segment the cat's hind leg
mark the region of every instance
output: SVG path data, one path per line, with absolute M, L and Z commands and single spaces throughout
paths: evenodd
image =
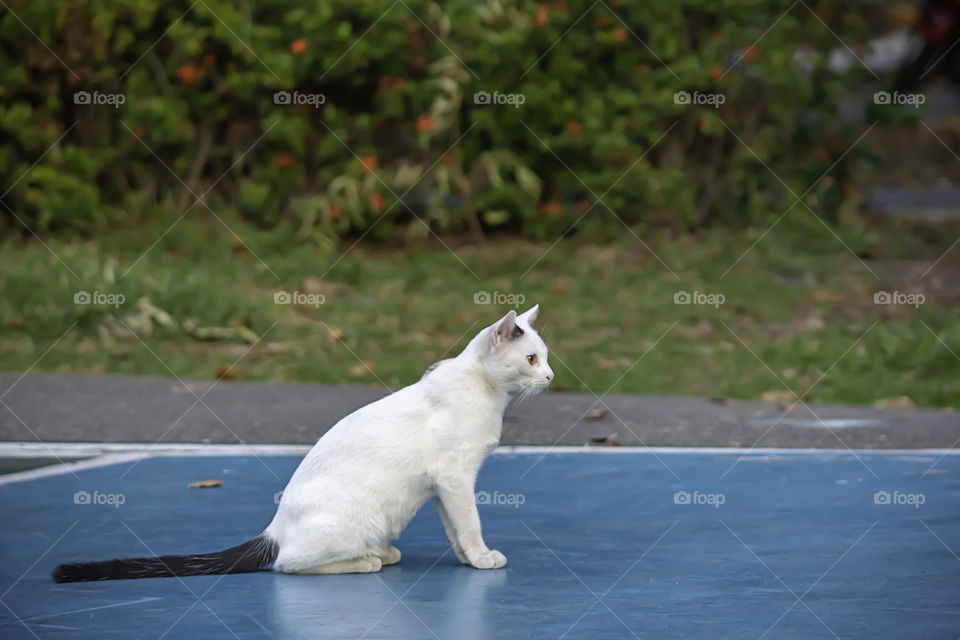
M 304 574 L 332 574 L 355 573 L 370 573 L 379 572 L 384 564 L 378 556 L 365 556 L 364 557 L 343 561 L 333 562 L 321 565 L 297 570 L 295 573 Z

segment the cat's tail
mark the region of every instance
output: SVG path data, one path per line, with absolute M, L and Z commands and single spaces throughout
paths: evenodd
M 252 572 L 267 566 L 276 560 L 279 548 L 276 541 L 263 534 L 256 538 L 224 551 L 199 555 L 179 555 L 124 559 L 96 562 L 58 565 L 52 573 L 53 580 L 57 583 L 159 577 L 175 577 Z

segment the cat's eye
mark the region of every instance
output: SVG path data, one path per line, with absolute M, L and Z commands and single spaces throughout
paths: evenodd
M 533 354 L 535 355 L 529 355 L 528 354 L 527 359 L 530 365 L 532 366 L 536 365 L 538 360 L 537 355 Z

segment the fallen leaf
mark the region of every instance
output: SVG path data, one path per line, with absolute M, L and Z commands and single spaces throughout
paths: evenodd
M 590 411 L 586 414 L 585 418 L 589 420 L 600 420 L 604 418 L 608 413 L 607 409 L 600 408 L 602 409 L 595 409 Z
M 223 379 L 232 380 L 236 379 L 236 375 L 233 368 L 230 364 L 225 363 L 221 366 L 217 375 L 217 379 Z
M 223 480 L 206 480 L 202 481 L 199 481 L 188 484 L 186 488 L 209 488 L 222 486 L 224 484 Z
M 595 437 L 590 440 L 595 444 L 600 444 L 608 446 L 622 446 L 622 442 L 618 438 L 616 433 L 613 433 L 605 437 Z
M 796 326 L 797 326 L 798 331 L 802 332 L 823 330 L 822 329 L 826 326 L 822 319 L 816 316 L 808 316 L 808 317 L 798 322 Z
M 684 324 L 677 326 L 676 330 L 684 337 L 690 339 L 695 339 L 702 338 L 713 332 L 713 324 L 705 318 L 701 318 L 694 324 Z
M 788 391 L 768 391 L 762 393 L 761 398 L 763 402 L 775 404 L 783 404 L 783 405 L 791 403 L 795 398 L 794 394 Z
M 350 371 L 349 371 L 351 375 L 356 376 L 360 376 L 365 375 L 368 373 L 372 373 L 375 368 L 375 362 L 368 360 L 358 364 L 351 367 Z
M 324 292 L 324 284 L 321 278 L 313 276 L 308 276 L 303 278 L 301 285 L 304 293 L 312 294 Z
M 889 398 L 881 399 L 874 401 L 873 406 L 877 408 L 913 409 L 915 408 L 915 403 L 908 396 L 898 396 Z

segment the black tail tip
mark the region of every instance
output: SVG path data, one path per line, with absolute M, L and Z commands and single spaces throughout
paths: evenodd
M 76 564 L 63 564 L 56 567 L 51 574 L 54 582 L 59 583 L 86 581 L 93 579 L 87 575 L 83 570 L 83 566 Z

